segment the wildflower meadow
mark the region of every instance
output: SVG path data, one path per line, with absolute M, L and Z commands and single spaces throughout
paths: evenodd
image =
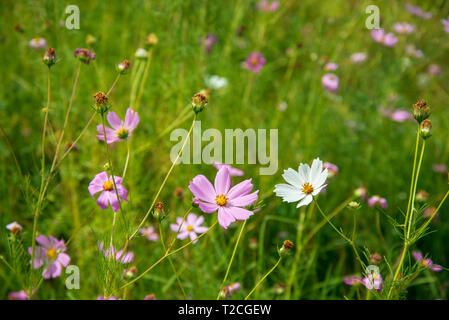
M 0 1 L 0 45 L 2 82 L 0 94 L 0 300 L 446 300 L 449 294 L 449 175 L 449 1 L 412 1 L 213 0 L 43 1 Z

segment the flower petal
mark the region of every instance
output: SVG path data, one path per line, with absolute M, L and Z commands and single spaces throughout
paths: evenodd
M 107 119 L 112 128 L 116 130 L 120 130 L 123 125 L 122 121 L 120 119 L 117 114 L 113 111 L 110 111 L 107 116 Z
M 227 194 L 227 197 L 230 199 L 237 198 L 241 196 L 247 195 L 252 190 L 253 186 L 251 182 L 252 179 L 248 179 L 241 182 L 231 188 Z
M 258 194 L 259 190 L 256 191 L 250 194 L 236 198 L 233 199 L 229 201 L 230 205 L 234 206 L 243 207 L 253 204 L 258 198 Z
M 215 199 L 216 195 L 214 187 L 212 185 L 207 178 L 203 175 L 198 175 L 189 183 L 189 188 L 193 195 L 203 201 L 205 201 L 211 203 L 215 203 Z
M 221 226 L 225 229 L 233 222 L 235 221 L 235 218 L 223 209 L 225 208 L 223 207 L 219 207 L 218 212 L 218 221 Z
M 228 168 L 224 165 L 217 173 L 215 179 L 215 183 L 214 183 L 216 194 L 226 194 L 229 190 L 231 182 L 231 180 Z
M 308 194 L 310 195 L 308 195 L 304 198 L 297 204 L 297 208 L 301 207 L 302 206 L 306 206 L 311 203 L 311 202 L 313 199 L 312 195 Z

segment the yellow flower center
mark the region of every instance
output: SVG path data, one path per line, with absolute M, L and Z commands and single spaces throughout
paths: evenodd
M 48 258 L 51 259 L 55 259 L 57 255 L 56 249 L 52 248 L 50 249 L 48 249 L 46 253 Z
M 112 182 L 108 180 L 108 181 L 105 182 L 103 186 L 103 189 L 106 191 L 112 191 L 113 189 L 113 184 Z
M 228 200 L 224 194 L 219 194 L 221 195 L 217 195 L 215 200 L 217 205 L 221 206 L 225 206 L 227 202 L 227 200 Z
M 194 230 L 194 228 L 190 225 L 188 225 L 186 229 L 188 229 L 186 230 L 190 232 Z
M 127 129 L 123 128 L 121 128 L 121 129 L 117 131 L 117 137 L 120 139 L 126 139 L 128 137 L 129 131 Z
M 425 267 L 428 265 L 428 261 L 427 260 L 423 260 L 422 262 L 422 266 Z
M 254 66 L 257 66 L 258 64 L 258 60 L 256 58 L 252 58 L 254 59 L 251 59 L 250 63 Z
M 308 195 L 309 194 L 311 194 L 314 190 L 313 186 L 309 183 L 307 182 L 302 185 L 302 192 L 303 192 Z

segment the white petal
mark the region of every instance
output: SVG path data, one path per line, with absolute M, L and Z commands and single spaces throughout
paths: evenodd
M 315 189 L 321 187 L 325 182 L 328 176 L 328 169 L 323 170 L 318 176 L 316 176 L 312 184 L 314 188 Z
M 323 162 L 318 158 L 316 159 L 314 159 L 312 165 L 310 172 L 310 176 L 309 181 L 313 182 L 320 174 L 322 172 L 323 166 Z
M 275 190 L 273 191 L 277 194 L 276 195 L 283 198 L 283 201 L 290 202 L 295 202 L 301 200 L 305 195 L 304 193 L 295 187 L 287 184 L 279 184 L 275 186 Z
M 284 170 L 284 174 L 282 176 L 286 181 L 292 185 L 298 187 L 299 189 L 304 182 L 300 177 L 300 175 L 293 169 L 289 168 L 288 170 Z
M 323 184 L 323 185 L 317 188 L 314 188 L 314 191 L 312 193 L 313 196 L 315 196 L 319 193 L 320 193 L 322 189 L 326 187 L 326 184 Z
M 298 173 L 301 178 L 303 181 L 303 183 L 309 181 L 309 176 L 310 168 L 308 164 L 303 164 L 301 163 L 298 168 Z
M 310 195 L 308 195 L 298 203 L 297 208 L 302 207 L 300 206 L 305 206 L 309 204 L 310 204 L 313 199 L 312 195 L 308 194 Z

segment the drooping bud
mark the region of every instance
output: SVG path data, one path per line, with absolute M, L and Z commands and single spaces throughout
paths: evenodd
M 432 125 L 430 120 L 424 120 L 421 122 L 420 129 L 420 134 L 423 139 L 426 139 L 430 137 L 431 135 L 431 133 Z
M 158 36 L 157 38 L 156 34 L 152 33 L 148 35 L 145 40 L 145 44 L 149 47 L 151 47 L 157 44 L 158 42 Z
M 45 64 L 49 67 L 50 67 L 55 64 L 56 60 L 55 51 L 55 49 L 50 47 L 50 48 L 47 49 L 42 59 Z
M 155 207 L 154 205 L 153 216 L 158 219 L 159 219 L 163 217 L 165 213 L 164 206 L 164 204 L 163 203 L 159 201 L 160 202 L 156 202 Z
M 293 246 L 293 242 L 292 242 L 289 240 L 285 240 L 283 243 L 282 247 L 279 250 L 280 257 L 285 256 L 289 253 Z
M 416 120 L 420 123 L 425 120 L 430 116 L 430 107 L 427 106 L 427 102 L 423 100 L 419 100 L 416 104 L 413 105 L 413 115 Z
M 99 91 L 94 95 L 94 99 L 95 107 L 96 111 L 101 114 L 105 113 L 109 108 L 109 103 L 107 95 L 103 92 Z
M 120 74 L 125 74 L 130 67 L 130 63 L 129 60 L 125 60 L 121 62 L 117 65 L 117 70 L 118 70 Z
M 197 114 L 203 110 L 207 104 L 208 102 L 207 98 L 204 94 L 200 93 L 198 93 L 194 95 L 192 99 L 192 107 L 193 111 Z

